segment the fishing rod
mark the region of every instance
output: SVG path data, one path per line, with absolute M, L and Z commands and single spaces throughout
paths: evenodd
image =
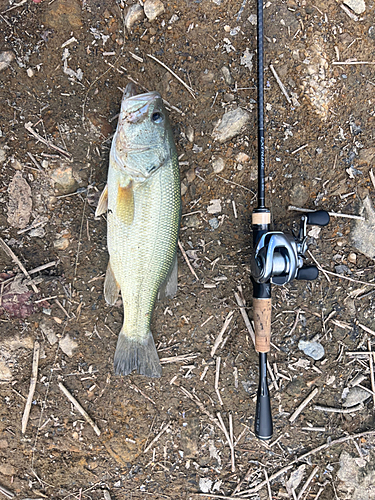
M 270 349 L 272 304 L 271 299 L 271 284 L 283 285 L 295 279 L 300 280 L 315 280 L 318 275 L 318 267 L 311 265 L 304 265 L 304 255 L 307 249 L 307 224 L 323 226 L 329 224 L 329 214 L 323 210 L 308 213 L 301 216 L 300 228 L 297 236 L 277 231 L 271 231 L 271 213 L 265 203 L 265 142 L 264 119 L 264 90 L 263 33 L 264 29 L 263 18 L 263 0 L 257 0 L 257 64 L 258 130 L 258 203 L 252 214 L 253 248 L 251 259 L 251 279 L 253 287 L 253 315 L 255 335 L 255 348 L 259 355 L 259 383 L 257 395 L 255 422 L 255 433 L 258 438 L 266 440 L 272 438 L 273 428 L 270 397 L 267 380 L 267 354 Z

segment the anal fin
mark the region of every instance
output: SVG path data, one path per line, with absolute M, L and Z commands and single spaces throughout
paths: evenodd
M 166 278 L 159 288 L 158 299 L 162 300 L 168 297 L 173 297 L 177 293 L 178 285 L 178 271 L 177 252 L 176 252 L 173 259 L 170 269 Z
M 119 295 L 120 287 L 115 277 L 109 260 L 107 268 L 104 285 L 104 295 L 106 302 L 110 305 L 114 305 Z
M 107 212 L 108 208 L 108 186 L 106 183 L 106 185 L 100 196 L 99 200 L 98 205 L 95 212 L 95 217 L 98 217 L 104 213 Z

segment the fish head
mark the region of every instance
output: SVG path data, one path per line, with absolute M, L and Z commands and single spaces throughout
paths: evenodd
M 161 97 L 159 93 L 153 92 L 129 96 L 129 92 L 126 92 L 122 101 L 120 114 L 116 132 L 113 140 L 111 154 L 112 158 L 120 169 L 122 169 L 135 180 L 142 181 L 146 180 L 168 161 L 175 152 L 173 136 L 168 116 Z

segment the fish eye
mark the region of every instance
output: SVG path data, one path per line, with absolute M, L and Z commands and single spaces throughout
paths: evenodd
M 162 122 L 164 118 L 162 114 L 163 113 L 158 112 L 154 112 L 151 117 L 153 122 L 157 123 L 161 123 Z

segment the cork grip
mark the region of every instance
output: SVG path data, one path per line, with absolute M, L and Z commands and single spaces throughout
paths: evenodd
M 269 352 L 270 348 L 271 326 L 271 311 L 272 307 L 271 302 L 271 298 L 253 298 L 253 312 L 254 316 L 255 338 L 255 348 L 257 352 L 262 352 L 264 353 Z

